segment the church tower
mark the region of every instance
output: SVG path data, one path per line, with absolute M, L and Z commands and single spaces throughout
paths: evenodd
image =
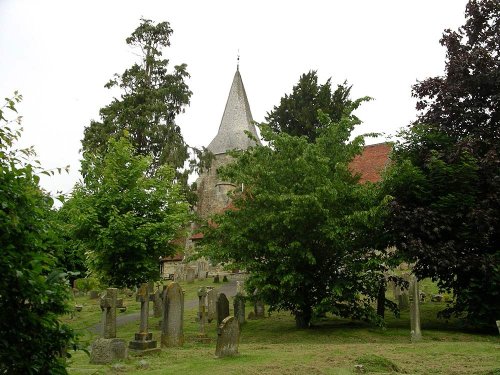
M 250 147 L 256 145 L 255 141 L 251 140 L 245 133 L 246 130 L 258 140 L 257 132 L 253 120 L 248 100 L 238 66 L 233 79 L 226 105 L 217 134 L 208 146 L 208 150 L 212 152 L 215 157 L 209 169 L 201 174 L 197 181 L 198 202 L 197 207 L 198 214 L 203 218 L 207 218 L 212 214 L 221 211 L 229 205 L 230 201 L 227 193 L 236 187 L 233 184 L 219 180 L 217 173 L 218 168 L 231 162 L 231 157 L 226 153 L 231 150 L 245 150 Z

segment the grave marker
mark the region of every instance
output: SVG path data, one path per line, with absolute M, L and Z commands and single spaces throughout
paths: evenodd
M 220 358 L 237 355 L 240 335 L 240 329 L 238 321 L 232 316 L 227 316 L 222 322 L 219 326 L 217 333 L 218 333 L 215 356 Z
M 169 284 L 164 292 L 163 318 L 161 338 L 161 347 L 171 347 L 182 346 L 184 342 L 183 327 L 184 299 L 184 294 L 179 284 L 175 282 Z

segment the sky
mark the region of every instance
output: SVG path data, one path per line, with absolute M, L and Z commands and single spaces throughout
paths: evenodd
M 121 73 L 138 60 L 138 54 L 124 42 L 140 23 L 141 16 L 157 22 L 168 21 L 174 31 L 170 47 L 163 53 L 172 65 L 186 63 L 191 76 L 187 83 L 193 93 L 190 105 L 177 119 L 187 144 L 194 146 L 207 146 L 216 134 L 220 123 L 239 55 L 241 72 L 254 120 L 260 123 L 286 93 L 291 93 L 301 74 L 317 69 L 320 84 L 331 78 L 334 85 L 347 81 L 352 86 L 351 97 L 371 96 L 375 100 L 364 104 L 356 113 L 363 123 L 354 133 L 380 132 L 385 135 L 377 139 L 369 139 L 366 143 L 377 143 L 388 139 L 416 118 L 415 101 L 411 96 L 412 85 L 429 77 L 444 75 L 446 50 L 438 42 L 446 28 L 455 29 L 464 24 L 465 0 L 310 0 L 306 1 L 284 0 L 210 0 L 147 0 L 141 1 L 119 0 L 0 0 L 0 98 L 10 97 L 16 89 L 24 96 L 17 110 L 23 117 L 23 133 L 20 146 L 33 145 L 43 166 L 48 169 L 70 165 L 70 172 L 50 178 L 42 176 L 41 184 L 47 191 L 68 193 L 80 178 L 80 147 L 84 129 L 92 119 L 99 120 L 99 110 L 120 93 L 103 88 L 114 73 Z

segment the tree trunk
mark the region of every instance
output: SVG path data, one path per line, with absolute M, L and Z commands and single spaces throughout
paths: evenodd
M 385 279 L 384 279 L 380 281 L 378 293 L 377 298 L 377 313 L 380 317 L 384 318 L 385 312 L 385 300 L 386 284 Z
M 312 315 L 312 311 L 311 307 L 307 306 L 300 310 L 295 311 L 294 316 L 295 314 L 296 327 L 299 328 L 309 328 Z

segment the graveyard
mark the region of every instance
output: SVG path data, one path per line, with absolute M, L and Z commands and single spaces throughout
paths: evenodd
M 404 308 L 399 319 L 387 314 L 386 318 L 387 328 L 379 328 L 363 322 L 337 318 L 330 315 L 315 319 L 311 329 L 297 329 L 290 313 L 285 311 L 268 314 L 267 309 L 262 319 L 246 319 L 242 325 L 237 355 L 223 358 L 216 358 L 217 332 L 217 318 L 204 325 L 206 340 L 200 340 L 200 324 L 197 320 L 199 310 L 198 295 L 200 288 L 206 287 L 223 288 L 228 291 L 229 313 L 234 315 L 233 302 L 236 290 L 234 281 L 216 285 L 209 279 L 178 283 L 184 291 L 183 342 L 180 346 L 166 346 L 155 352 L 144 355 L 129 352 L 127 358 L 107 364 L 90 364 L 89 355 L 82 351 L 74 352 L 68 362 L 69 374 L 94 374 L 98 373 L 163 374 L 171 373 L 202 374 L 224 373 L 229 374 L 346 374 L 369 373 L 446 374 L 495 374 L 500 360 L 500 341 L 497 333 L 491 331 L 480 333 L 466 329 L 456 320 L 437 319 L 435 314 L 447 304 L 444 300 L 432 302 L 430 297 L 420 304 L 421 312 L 422 340 L 415 342 L 411 341 L 409 308 Z M 64 317 L 63 321 L 76 329 L 80 333 L 82 342 L 89 346 L 100 334 L 102 314 L 99 299 L 90 299 L 89 295 L 75 296 L 75 304 L 82 305 L 82 311 Z M 120 323 L 122 319 L 139 312 L 140 304 L 135 297 L 119 292 L 117 297 L 122 298 L 126 311 L 117 313 L 116 336 L 128 345 L 138 331 L 140 322 L 137 316 L 128 322 Z M 160 318 L 155 316 L 151 301 L 148 328 L 159 349 L 161 339 Z M 428 279 L 421 282 L 421 289 L 429 296 L 438 290 Z M 248 300 L 245 307 L 246 315 L 254 311 L 254 304 Z

